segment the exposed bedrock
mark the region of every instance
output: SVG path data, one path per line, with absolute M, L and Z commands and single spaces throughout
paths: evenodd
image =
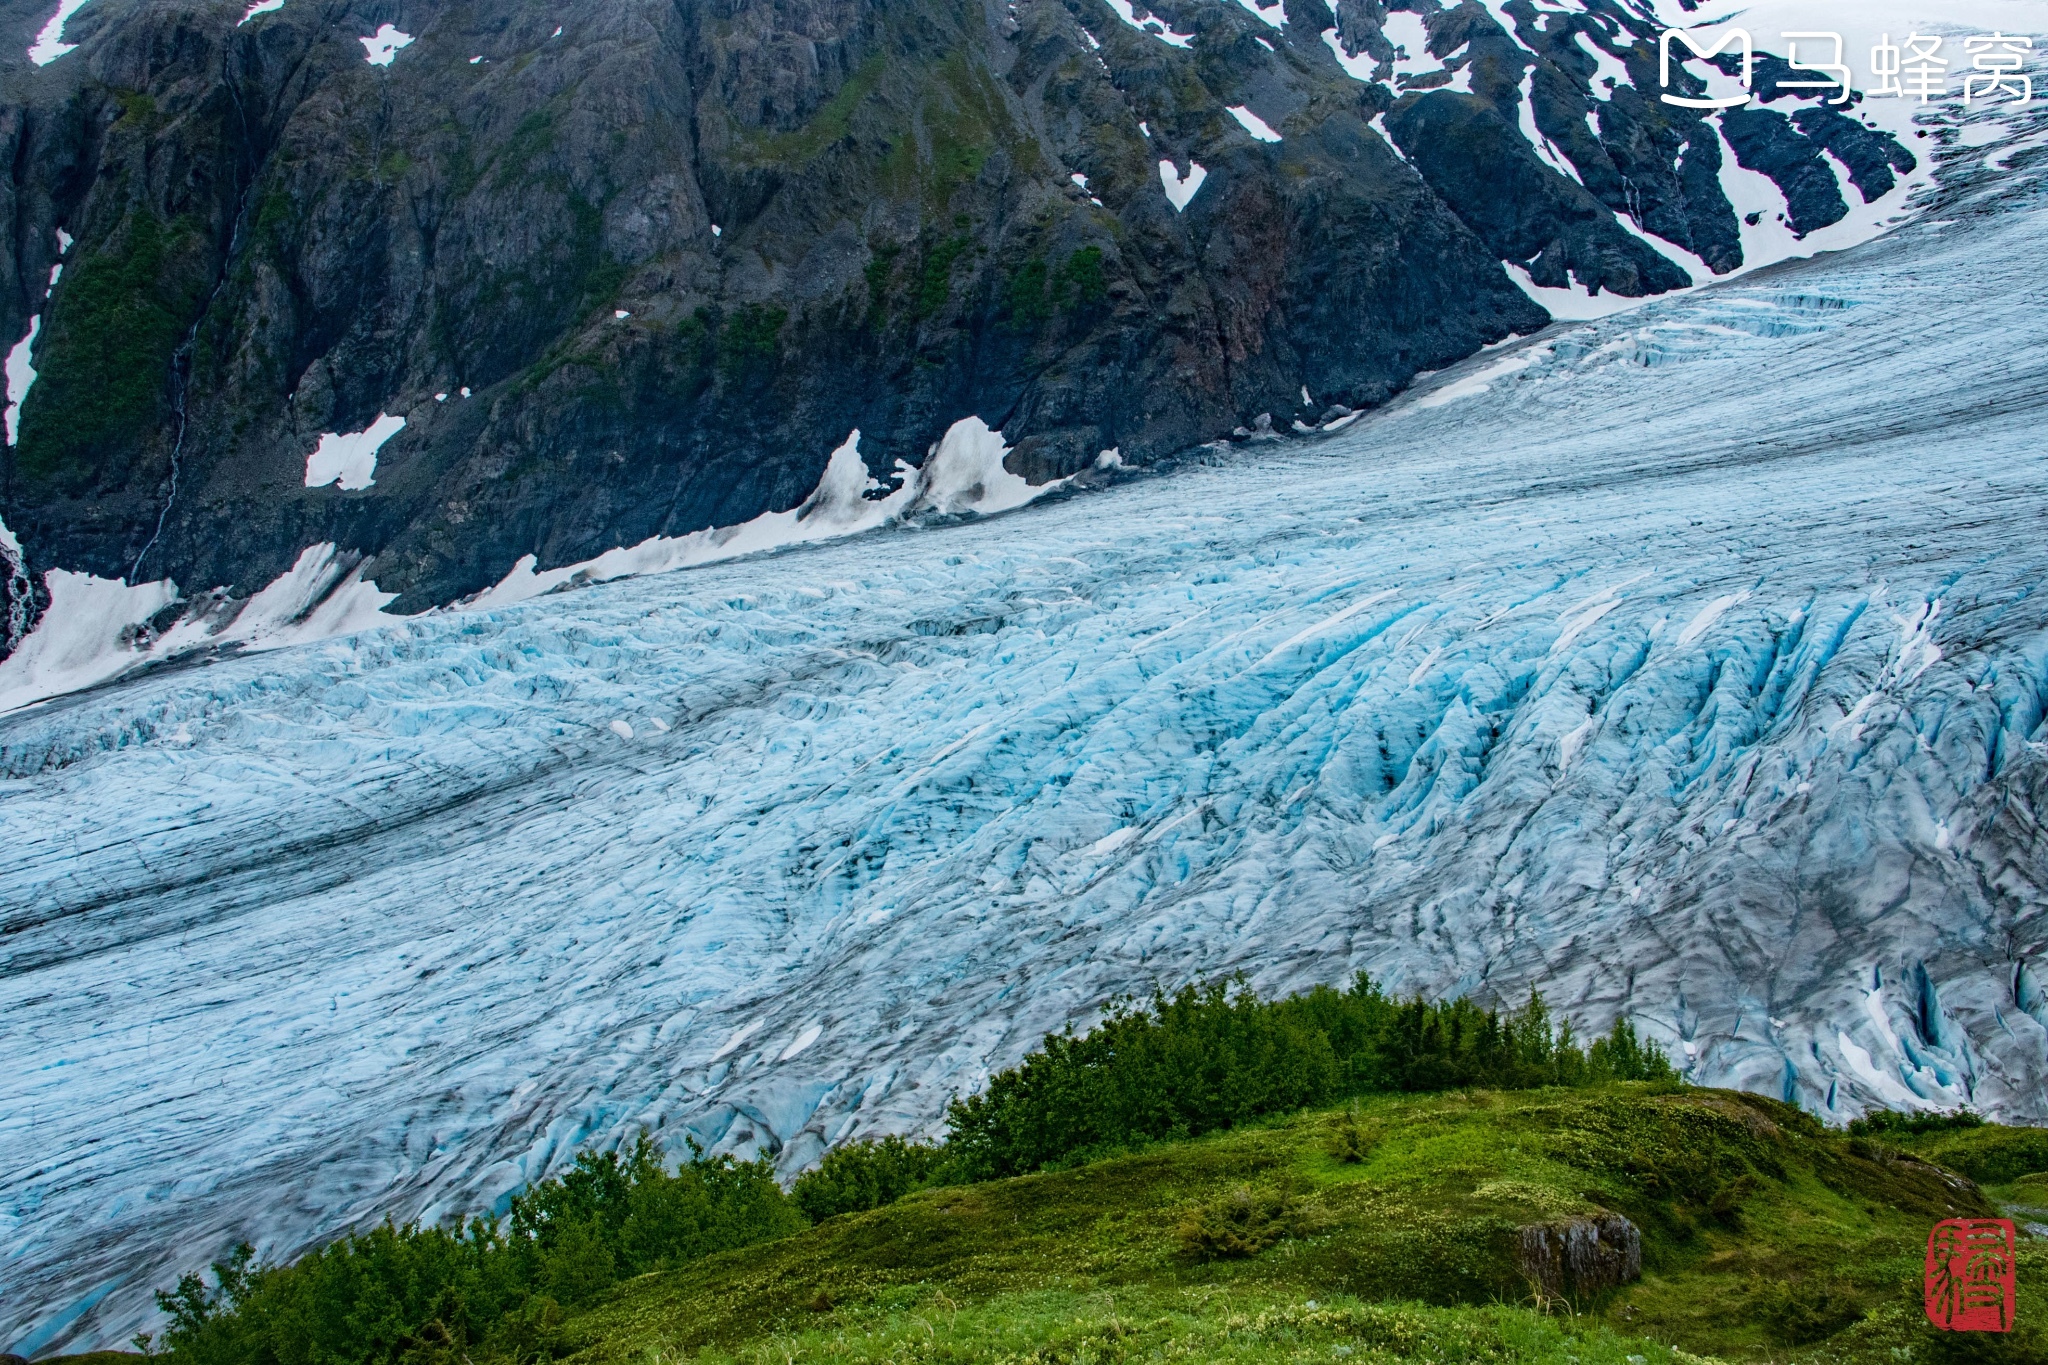
M 1111 447 L 1132 464 L 1212 440 L 1269 412 L 1277 422 L 1380 403 L 1412 379 L 1547 318 L 1502 262 L 1544 285 L 1640 296 L 1688 284 L 1687 273 L 1620 219 L 1727 271 L 1742 262 L 1741 227 L 1720 187 L 1721 139 L 1699 114 L 1655 101 L 1655 28 L 1611 0 L 1541 15 L 1528 6 L 1299 0 L 1261 14 L 1222 0 L 1172 0 L 1135 26 L 1102 0 L 646 0 L 289 4 L 254 15 L 238 0 L 92 0 L 65 21 L 66 54 L 38 66 L 26 55 L 51 20 L 50 0 L 0 5 L 0 213 L 0 342 L 33 336 L 34 379 L 0 469 L 0 518 L 20 539 L 25 580 L 57 568 L 246 597 L 287 571 L 311 545 L 337 545 L 410 612 L 484 589 L 530 553 L 541 569 L 799 504 L 854 427 L 875 470 L 920 463 L 951 423 L 975 415 L 1005 435 L 1010 469 L 1038 483 L 1082 469 Z M 1841 217 L 1824 143 L 1877 195 L 1914 159 L 1887 135 L 1794 98 L 1725 128 L 1742 159 L 1779 178 L 1798 226 Z M 308 484 L 307 461 L 323 434 L 363 432 L 381 417 L 405 419 L 362 480 Z M 1161 165 L 1202 182 L 1181 206 L 1167 196 Z M 8 609 L 39 613 L 48 595 L 6 588 Z

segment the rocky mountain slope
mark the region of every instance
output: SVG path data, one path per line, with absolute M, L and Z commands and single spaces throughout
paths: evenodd
M 1106 449 L 1139 463 L 1271 421 L 1311 425 L 1383 402 L 1415 377 L 1577 306 L 1671 290 L 1875 221 L 1901 199 L 1916 158 L 1867 116 L 1776 87 L 1784 63 L 1759 63 L 1756 106 L 1712 115 L 1659 102 L 1655 18 L 1620 0 L 1396 0 L 1163 0 L 1149 12 L 1124 0 L 507 0 L 500 2 L 263 0 L 5 0 L 1 5 L 0 343 L 13 347 L 0 507 L 7 650 L 39 620 L 59 582 L 157 584 L 100 622 L 109 641 L 146 651 L 183 619 L 182 649 L 250 636 L 232 623 L 265 585 L 272 617 L 357 619 L 338 593 L 412 612 L 486 590 L 523 560 L 541 570 L 802 505 L 852 429 L 865 465 L 913 486 L 940 438 L 970 417 L 1002 433 L 990 456 L 1036 485 L 1091 468 Z M 1672 80 L 1692 94 L 1729 77 L 1696 60 Z M 954 498 L 923 510 L 970 510 L 986 480 L 968 472 Z M 891 491 L 859 470 L 849 496 Z

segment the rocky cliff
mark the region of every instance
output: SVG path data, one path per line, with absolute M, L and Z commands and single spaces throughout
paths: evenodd
M 1661 103 L 1654 18 L 1617 0 L 1459 0 L 1162 0 L 1149 10 L 1118 0 L 262 0 L 3 0 L 0 66 L 0 345 L 12 345 L 0 547 L 11 649 L 48 606 L 49 569 L 164 586 L 120 638 L 140 648 L 201 607 L 217 633 L 251 595 L 300 568 L 292 611 L 371 576 L 403 612 L 449 603 L 496 583 L 525 555 L 541 569 L 802 504 L 852 429 L 864 464 L 909 480 L 954 423 L 974 416 L 1001 433 L 1008 471 L 1039 484 L 1090 467 L 1106 449 L 1137 465 L 1271 420 L 1310 427 L 1385 400 L 1417 374 L 1548 321 L 1543 302 L 1659 293 L 1740 268 L 1764 228 L 1796 240 L 1887 200 L 1915 158 L 1852 106 L 1773 87 L 1785 64 L 1760 61 L 1753 106 L 1715 115 Z M 1736 68 L 1682 65 L 1673 86 L 1696 94 Z M 1776 189 L 1765 211 L 1730 202 L 1737 174 Z

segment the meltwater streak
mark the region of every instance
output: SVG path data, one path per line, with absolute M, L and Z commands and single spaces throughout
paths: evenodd
M 1841 1117 L 1870 1104 L 1972 1104 L 2010 1117 L 2047 1118 L 2040 949 L 2048 782 L 2048 482 L 2042 454 L 2048 351 L 2037 343 L 2048 237 L 2031 152 L 1887 242 L 1532 339 L 1526 366 L 1483 356 L 1418 393 L 1318 446 L 1247 453 L 977 524 L 918 529 L 560 595 L 137 680 L 0 721 L 0 1237 L 6 1339 L 34 1347 L 120 1341 L 147 1317 L 148 1292 L 246 1236 L 273 1257 L 366 1221 L 484 1210 L 588 1144 L 619 1142 L 643 1125 L 800 1166 L 843 1135 L 932 1128 L 946 1099 L 1120 991 L 1241 969 L 1270 992 L 1372 971 L 1397 988 L 1518 999 L 1534 984 L 1585 1027 L 1628 1013 L 1699 1081 L 1757 1088 Z

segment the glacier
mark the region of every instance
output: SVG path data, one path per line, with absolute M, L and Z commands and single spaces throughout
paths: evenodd
M 791 1174 L 849 1135 L 935 1130 L 947 1100 L 1120 993 L 1237 971 L 1268 992 L 1373 973 L 1395 989 L 1518 1001 L 1534 986 L 1585 1029 L 1626 1015 L 1701 1082 L 1778 1094 L 1836 1121 L 1872 1105 L 1955 1106 L 2048 1121 L 2048 991 L 2041 926 L 2048 862 L 2048 479 L 2044 479 L 2045 147 L 1959 153 L 1925 218 L 1872 243 L 1521 339 L 1438 375 L 1332 436 L 1203 449 L 1166 474 L 1124 474 L 987 520 L 936 513 L 848 539 L 386 624 L 316 643 L 149 671 L 0 718 L 0 1278 L 0 1335 L 25 1352 L 116 1342 L 151 1319 L 149 1292 L 245 1238 L 277 1257 L 370 1222 L 489 1210 L 584 1147 L 654 1133 L 772 1158 Z

